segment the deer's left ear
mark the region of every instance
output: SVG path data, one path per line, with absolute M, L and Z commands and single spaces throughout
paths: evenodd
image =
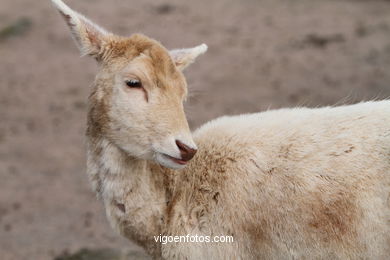
M 207 46 L 206 44 L 202 44 L 193 48 L 179 49 L 172 50 L 171 49 L 170 54 L 176 66 L 181 70 L 182 70 L 195 61 L 196 58 L 207 51 Z

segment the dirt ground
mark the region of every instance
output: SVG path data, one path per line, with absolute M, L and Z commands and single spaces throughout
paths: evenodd
M 282 107 L 307 106 L 313 107 L 356 102 L 362 100 L 387 98 L 390 94 L 390 1 L 378 0 L 213 0 L 182 1 L 178 0 L 110 0 L 67 0 L 68 4 L 111 31 L 124 35 L 140 32 L 157 39 L 169 48 L 190 47 L 205 42 L 210 50 L 186 71 L 191 97 L 187 104 L 189 122 L 193 128 L 213 118 L 226 114 L 238 114 Z M 86 99 L 97 67 L 93 59 L 80 57 L 64 23 L 49 1 L 0 0 L 0 258 L 4 260 L 13 259 L 29 259 L 48 260 L 86 248 L 90 249 L 107 248 L 129 250 L 141 254 L 138 247 L 115 234 L 108 225 L 101 204 L 92 193 L 85 174 L 85 158 L 84 135 L 86 119 Z

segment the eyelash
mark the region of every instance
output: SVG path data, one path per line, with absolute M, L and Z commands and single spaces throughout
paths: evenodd
M 125 83 L 129 88 L 142 88 L 142 84 L 141 81 L 133 79 L 129 80 L 126 80 Z

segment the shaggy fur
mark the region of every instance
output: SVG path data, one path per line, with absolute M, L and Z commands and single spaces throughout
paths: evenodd
M 114 227 L 127 237 L 136 241 L 156 257 L 161 256 L 166 259 L 282 259 L 289 258 L 306 259 L 387 259 L 390 254 L 390 157 L 390 101 L 382 101 L 332 108 L 310 109 L 303 108 L 272 111 L 256 114 L 220 118 L 206 124 L 193 134 L 199 149 L 198 153 L 185 169 L 178 171 L 168 170 L 148 161 L 132 158 L 107 141 L 100 140 L 99 153 L 93 152 L 89 154 L 89 171 L 102 185 L 98 191 L 105 203 L 108 217 Z M 152 239 L 157 234 L 186 235 L 233 235 L 235 243 L 230 244 L 200 244 L 192 243 L 160 245 Z M 118 203 L 125 205 L 125 213 L 117 207 Z
M 182 102 L 186 95 L 186 82 L 180 71 L 206 50 L 204 45 L 189 49 L 168 51 L 157 42 L 139 34 L 124 38 L 107 33 L 57 0 L 52 0 L 65 18 L 81 51 L 92 55 L 99 61 L 100 67 L 89 102 L 87 141 L 88 145 L 88 174 L 95 190 L 103 202 L 111 225 L 123 235 L 141 245 L 155 258 L 170 259 L 389 259 L 390 249 L 390 101 L 371 102 L 339 107 L 284 109 L 255 114 L 219 118 L 204 125 L 193 133 L 193 142 L 183 110 Z M 234 243 L 169 243 L 165 245 L 155 242 L 154 235 L 233 235 Z M 180 157 L 180 152 L 173 141 L 179 139 L 195 149 L 197 144 L 198 152 L 186 167 L 179 166 L 165 156 Z M 127 89 L 124 80 L 134 78 L 142 80 L 143 89 Z

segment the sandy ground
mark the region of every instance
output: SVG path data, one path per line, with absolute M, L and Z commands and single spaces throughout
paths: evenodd
M 108 29 L 123 35 L 140 32 L 160 40 L 166 47 L 190 47 L 204 42 L 209 45 L 209 52 L 187 70 L 186 74 L 192 95 L 187 105 L 189 122 L 194 128 L 206 121 L 224 114 L 234 114 L 259 111 L 271 108 L 290 107 L 301 105 L 314 106 L 348 103 L 375 98 L 387 98 L 390 94 L 390 1 L 372 0 L 230 0 L 206 1 L 154 0 L 140 1 L 67 0 L 67 3 Z M 129 250 L 139 250 L 136 246 L 115 234 L 108 225 L 101 205 L 92 193 L 86 178 L 84 137 L 86 113 L 86 100 L 96 69 L 95 61 L 88 58 L 81 59 L 64 23 L 47 0 L 32 1 L 22 0 L 0 0 L 0 94 L 0 258 L 4 260 L 13 259 L 50 259 L 85 248 L 125 248 Z

